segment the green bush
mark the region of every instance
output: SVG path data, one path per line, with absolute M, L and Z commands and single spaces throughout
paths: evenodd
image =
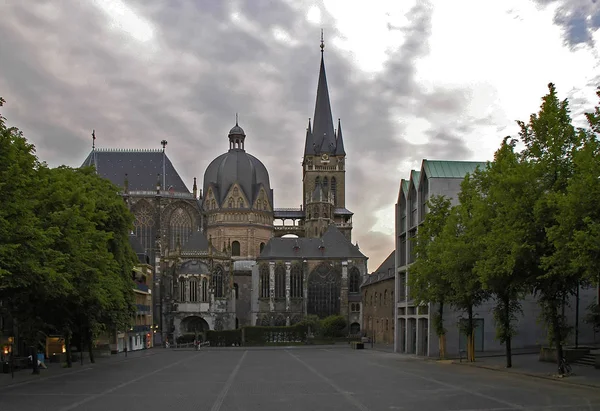
M 212 331 L 214 330 L 207 331 L 206 339 L 209 341 L 211 346 L 224 346 L 228 347 L 235 346 L 240 346 L 242 343 L 242 329 L 236 329 L 232 330 Z
M 334 338 L 339 337 L 343 337 L 345 334 L 345 330 L 347 326 L 347 322 L 344 316 L 336 315 L 332 315 L 321 320 L 320 328 L 324 337 Z
M 262 345 L 282 343 L 294 343 L 306 341 L 307 326 L 303 324 L 297 324 L 293 326 L 256 326 L 244 327 L 244 339 L 245 345 Z

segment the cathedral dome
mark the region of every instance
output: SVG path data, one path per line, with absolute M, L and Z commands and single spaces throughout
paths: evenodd
M 208 193 L 209 186 L 212 184 L 215 190 L 215 195 L 221 205 L 234 182 L 238 184 L 246 197 L 252 205 L 259 192 L 261 183 L 265 190 L 271 205 L 273 200 L 270 185 L 270 181 L 268 171 L 262 162 L 244 150 L 244 146 L 245 134 L 243 129 L 236 123 L 229 133 L 230 147 L 229 151 L 219 156 L 210 163 L 205 172 L 203 184 L 203 193 Z

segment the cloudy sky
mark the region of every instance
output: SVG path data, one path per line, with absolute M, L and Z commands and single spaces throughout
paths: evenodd
M 516 135 L 515 119 L 525 119 L 538 108 L 548 82 L 555 82 L 562 97 L 570 97 L 575 120 L 595 105 L 594 89 L 599 83 L 600 0 L 477 0 L 399 1 L 201 0 L 51 0 L 5 0 L 0 3 L 0 95 L 8 101 L 2 113 L 36 145 L 39 157 L 52 165 L 79 166 L 91 149 L 91 130 L 95 129 L 99 148 L 160 148 L 161 139 L 168 139 L 167 153 L 190 188 L 193 177 L 201 179 L 210 160 L 228 149 L 227 132 L 234 124 L 236 111 L 247 134 L 246 149 L 263 161 L 270 171 L 277 207 L 297 207 L 301 202 L 301 163 L 307 119 L 313 115 L 320 54 L 319 47 L 320 28 L 325 29 L 325 54 L 333 115 L 342 119 L 347 157 L 347 205 L 354 213 L 354 239 L 370 259 L 369 270 L 374 270 L 393 248 L 393 208 L 400 180 L 424 159 L 490 160 L 504 135 Z

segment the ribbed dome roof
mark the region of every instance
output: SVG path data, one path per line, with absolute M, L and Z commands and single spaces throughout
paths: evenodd
M 208 188 L 211 183 L 216 186 L 218 193 L 216 193 L 219 203 L 222 203 L 232 185 L 237 182 L 240 186 L 248 200 L 253 203 L 257 194 L 260 183 L 264 186 L 271 205 L 273 204 L 269 175 L 267 170 L 263 163 L 255 157 L 248 153 L 242 148 L 231 148 L 228 152 L 219 156 L 210 163 L 205 172 L 203 183 L 203 192 L 207 194 Z M 236 124 L 231 130 L 229 135 L 241 135 L 245 136 L 244 130 Z

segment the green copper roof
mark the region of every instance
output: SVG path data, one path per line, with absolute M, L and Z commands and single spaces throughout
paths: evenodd
M 409 181 L 404 179 L 402 179 L 401 182 L 402 186 L 402 190 L 405 192 L 408 192 L 409 185 Z
M 468 173 L 472 173 L 476 170 L 478 166 L 482 169 L 486 168 L 487 162 L 465 161 L 441 161 L 423 160 L 423 164 L 422 168 L 428 178 L 464 178 Z
M 419 186 L 420 176 L 421 172 L 420 171 L 412 170 L 411 171 L 411 178 L 416 190 Z

